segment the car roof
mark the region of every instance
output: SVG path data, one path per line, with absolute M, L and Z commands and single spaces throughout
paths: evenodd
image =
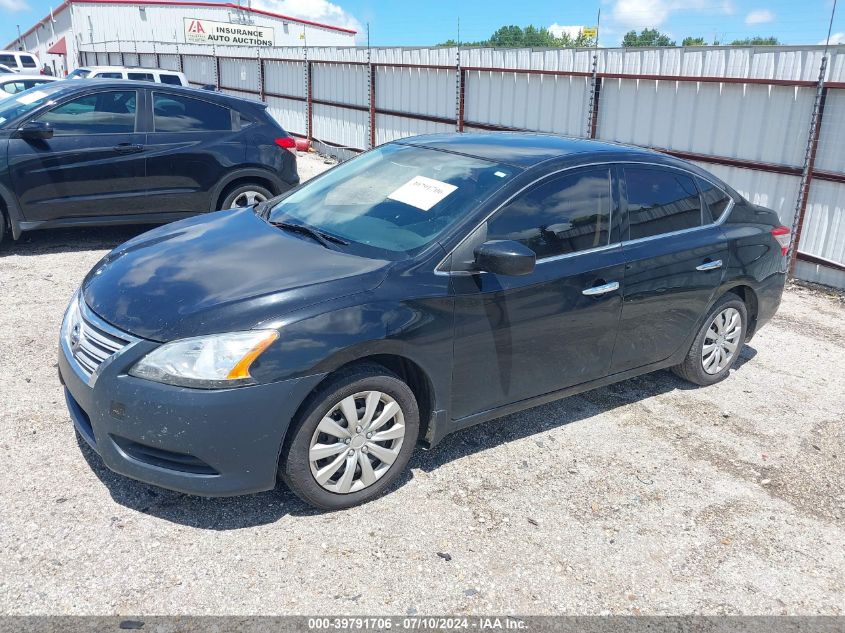
M 124 66 L 104 66 L 99 65 L 95 66 L 85 66 L 79 67 L 80 70 L 99 71 L 113 71 L 117 72 L 128 71 L 133 71 L 162 72 L 176 74 L 182 74 L 181 71 L 167 69 Z
M 33 74 L 13 73 L 8 74 L 2 73 L 0 76 L 0 82 L 14 81 L 23 79 L 26 80 L 42 80 L 46 82 L 57 81 L 61 79 L 59 78 L 48 75 Z
M 528 168 L 549 160 L 573 157 L 585 158 L 591 155 L 610 153 L 653 158 L 658 153 L 651 150 L 610 142 L 562 136 L 548 133 L 522 132 L 473 132 L 469 133 L 436 134 L 419 136 L 395 141 L 399 143 L 458 153 L 521 167 Z
M 229 94 L 214 90 L 207 90 L 195 87 L 136 80 L 87 78 L 68 80 L 61 82 L 67 85 L 67 91 L 82 91 L 94 87 L 101 88 L 124 89 L 128 88 L 149 89 L 160 92 L 164 90 L 169 92 L 180 93 L 197 98 L 204 98 L 211 101 L 236 102 L 255 107 L 267 108 L 267 104 L 260 101 Z

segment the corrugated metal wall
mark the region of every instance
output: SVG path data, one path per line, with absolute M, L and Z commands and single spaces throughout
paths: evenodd
M 726 181 L 752 201 L 775 209 L 788 226 L 795 212 L 823 48 L 819 47 L 721 47 L 599 50 L 597 62 L 600 84 L 597 115 L 590 117 L 593 50 L 465 49 L 443 48 L 256 48 L 156 44 L 150 49 L 140 46 L 124 56 L 146 66 L 181 67 L 193 85 L 213 84 L 230 93 L 267 101 L 270 113 L 294 134 L 311 137 L 322 148 L 341 157 L 400 137 L 427 133 L 499 129 L 533 130 L 610 140 L 663 149 L 694 160 Z M 841 278 L 829 271 L 845 264 L 845 46 L 831 50 L 822 121 L 799 252 L 834 266 L 801 265 L 797 272 L 819 282 Z M 87 63 L 112 63 L 121 43 L 91 45 L 83 55 Z

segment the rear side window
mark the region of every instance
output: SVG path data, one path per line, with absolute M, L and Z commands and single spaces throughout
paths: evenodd
M 612 205 L 610 169 L 605 168 L 583 170 L 551 179 L 532 188 L 516 197 L 488 222 L 488 239 L 506 239 L 520 242 L 535 252 L 538 259 L 571 253 L 607 245 L 609 241 Z
M 182 85 L 182 83 L 179 76 L 167 74 L 162 73 L 160 76 L 160 82 L 164 84 L 175 85 Z
M 680 171 L 671 169 L 626 167 L 624 171 L 626 184 L 629 231 L 629 239 L 638 239 L 702 226 L 701 202 L 698 191 L 692 177 Z
M 129 72 L 127 76 L 129 80 L 150 81 L 155 81 L 153 74 L 149 73 Z
M 14 55 L 10 54 L 0 54 L 0 64 L 7 65 L 13 67 L 18 67 L 17 61 Z
M 21 55 L 21 63 L 24 68 L 33 68 L 37 66 L 35 59 L 29 55 Z
M 52 123 L 55 136 L 70 135 L 134 133 L 137 100 L 136 91 L 109 91 L 86 95 L 65 103 L 42 115 L 38 120 Z
M 228 108 L 197 99 L 168 94 L 155 94 L 153 102 L 155 132 L 221 131 L 231 130 L 232 126 L 231 112 Z
M 732 199 L 728 194 L 708 181 L 701 179 L 697 179 L 698 184 L 704 201 L 709 209 L 713 222 L 717 222 L 722 217 L 729 206 Z
M 114 79 L 123 79 L 122 73 L 118 72 L 103 72 L 97 74 L 93 76 L 93 78 Z

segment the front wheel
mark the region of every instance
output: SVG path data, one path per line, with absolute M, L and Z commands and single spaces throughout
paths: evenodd
M 744 344 L 747 328 L 747 311 L 744 301 L 734 293 L 728 293 L 719 299 L 709 312 L 701 328 L 693 342 L 684 362 L 674 367 L 673 371 L 681 377 L 695 384 L 706 386 L 723 380 L 737 359 Z
M 407 384 L 383 367 L 369 364 L 344 370 L 331 378 L 320 388 L 294 422 L 282 454 L 279 475 L 290 489 L 308 504 L 327 510 L 343 509 L 369 501 L 383 493 L 405 470 L 418 437 L 419 415 L 416 399 Z

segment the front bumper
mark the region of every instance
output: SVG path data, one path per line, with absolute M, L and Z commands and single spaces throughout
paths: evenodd
M 129 367 L 159 344 L 144 340 L 135 342 L 102 363 L 93 381 L 84 372 L 72 355 L 67 341 L 61 336 L 58 367 L 70 415 L 78 432 L 113 471 L 144 482 L 186 493 L 208 496 L 223 496 L 258 492 L 275 488 L 279 456 L 286 431 L 299 405 L 323 377 L 317 375 L 248 387 L 220 390 L 203 390 L 169 386 L 129 376 Z

